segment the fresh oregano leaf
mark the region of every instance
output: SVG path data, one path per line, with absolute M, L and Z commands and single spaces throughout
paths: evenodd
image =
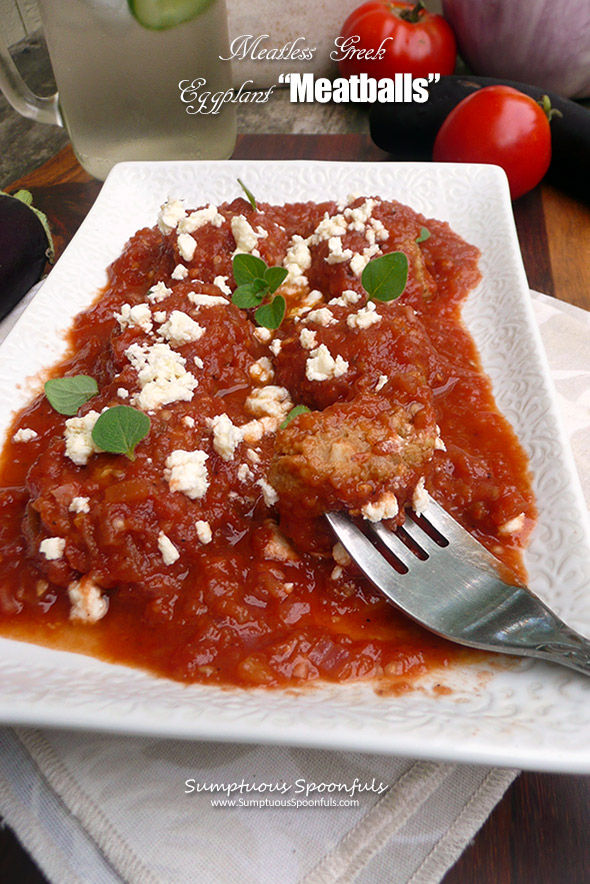
M 419 244 L 429 239 L 431 235 L 430 231 L 426 227 L 422 226 L 420 231 L 420 235 L 416 238 L 415 243 Z
M 370 260 L 362 272 L 361 281 L 370 298 L 385 302 L 397 299 L 404 291 L 407 283 L 408 271 L 408 261 L 406 255 L 401 252 L 391 252 Z
M 150 418 L 143 412 L 127 405 L 122 405 L 109 408 L 99 416 L 92 431 L 92 438 L 96 445 L 106 452 L 126 455 L 130 460 L 134 460 L 134 450 L 138 443 L 147 436 L 150 429 Z
M 242 309 L 247 309 L 259 305 L 268 291 L 267 284 L 260 280 L 256 280 L 252 283 L 247 283 L 239 286 L 234 292 L 232 296 L 232 303 Z M 263 287 L 261 288 L 255 283 L 263 282 Z
M 289 273 L 285 268 L 277 266 L 268 267 L 264 274 L 264 280 L 268 285 L 270 293 L 274 294 L 274 293 L 284 281 Z
M 235 281 L 238 286 L 252 282 L 256 279 L 263 279 L 267 268 L 266 263 L 259 257 L 245 253 L 241 253 L 234 256 L 232 264 L 233 268 L 233 273 Z
M 286 310 L 286 302 L 283 296 L 277 294 L 272 301 L 268 304 L 263 305 L 256 310 L 255 315 L 256 320 L 259 326 L 265 327 L 269 329 L 275 329 L 280 326 L 284 317 Z
M 301 414 L 309 412 L 311 410 L 304 405 L 295 405 L 289 412 L 280 426 L 281 429 L 283 429 L 296 417 Z
M 45 395 L 53 408 L 61 414 L 70 415 L 75 415 L 81 406 L 98 393 L 98 386 L 95 379 L 86 375 L 78 375 L 68 377 L 51 379 L 46 382 L 44 386 Z
M 253 210 L 257 212 L 257 204 L 255 199 L 253 195 L 249 189 L 243 183 L 239 177 L 237 180 Z

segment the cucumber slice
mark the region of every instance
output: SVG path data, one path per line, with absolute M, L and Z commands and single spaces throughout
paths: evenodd
M 192 20 L 203 12 L 212 4 L 213 0 L 128 0 L 129 9 L 134 18 L 145 28 L 153 30 L 165 30 Z

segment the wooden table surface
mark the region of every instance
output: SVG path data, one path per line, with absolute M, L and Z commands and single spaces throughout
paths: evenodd
M 590 777 L 525 773 L 516 780 L 455 866 L 447 874 L 441 884 L 588 884 L 590 880 Z M 514 203 L 514 213 L 526 270 L 531 287 L 590 310 L 590 209 L 546 185 L 535 190 Z M 14 184 L 30 188 L 36 204 L 48 214 L 56 234 L 58 251 L 63 250 L 100 191 L 100 183 L 89 177 L 79 166 L 68 147 L 47 164 Z M 389 156 L 374 146 L 367 136 L 353 135 L 252 135 L 239 138 L 234 159 L 309 159 L 371 161 L 387 160 Z M 0 831 L 0 881 L 4 884 L 43 884 L 45 879 L 8 829 Z

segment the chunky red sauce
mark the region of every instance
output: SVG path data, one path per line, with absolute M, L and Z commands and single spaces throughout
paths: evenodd
M 460 304 L 479 278 L 478 253 L 441 222 L 424 218 L 403 205 L 378 201 L 371 208 L 361 198 L 344 210 L 331 203 L 251 208 L 242 199 L 219 208 L 220 215 L 179 239 L 179 229 L 138 231 L 109 271 L 109 284 L 91 309 L 77 317 L 70 334 L 70 355 L 51 372 L 55 376 L 90 374 L 97 380 L 100 394 L 78 410 L 81 417 L 113 405 L 135 404 L 150 412 L 151 431 L 129 458 L 65 447 L 66 420 L 42 396 L 17 416 L 3 451 L 0 479 L 0 627 L 3 634 L 91 653 L 181 680 L 243 685 L 287 686 L 318 679 L 388 678 L 399 684 L 467 653 L 419 629 L 400 615 L 348 564 L 336 561 L 321 512 L 339 503 L 357 513 L 393 487 L 401 505 L 411 502 L 411 490 L 423 475 L 427 489 L 508 565 L 523 576 L 521 551 L 536 519 L 527 460 L 510 426 L 498 411 L 473 343 L 460 320 Z M 226 287 L 234 288 L 231 253 L 249 237 L 267 265 L 293 264 L 295 237 L 311 238 L 309 267 L 301 257 L 283 288 L 288 302 L 288 317 L 271 337 L 256 330 L 252 315 L 231 305 Z M 369 466 L 320 482 L 313 458 L 306 462 L 306 434 L 349 433 L 349 426 L 376 428 Z M 409 257 L 409 282 L 400 300 L 376 305 L 377 320 L 366 322 L 367 298 L 360 282 L 359 257 L 366 248 L 373 255 L 401 249 Z M 149 354 L 156 343 L 182 356 L 184 369 L 198 382 L 172 401 L 163 401 L 130 353 Z M 395 487 L 384 472 L 393 413 L 401 435 L 414 434 L 413 459 L 402 462 Z M 187 474 L 177 452 L 206 452 L 206 473 Z M 323 218 L 345 212 L 345 233 L 318 234 Z M 278 497 L 269 481 L 295 460 L 303 469 L 283 482 Z M 341 370 L 307 366 L 322 345 Z M 287 411 L 297 403 L 312 410 L 276 433 Z M 92 588 L 93 606 L 76 608 L 80 585 Z M 144 309 L 130 319 L 121 305 L 149 305 L 149 322 Z M 173 325 L 174 310 L 204 329 L 198 338 L 187 319 Z M 260 390 L 272 393 L 271 409 L 260 406 Z M 37 433 L 27 441 L 12 438 L 20 428 Z M 423 225 L 432 235 L 417 245 Z M 197 241 L 194 256 L 186 236 Z

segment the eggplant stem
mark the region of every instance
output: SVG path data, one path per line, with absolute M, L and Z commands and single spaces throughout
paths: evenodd
M 33 197 L 29 190 L 21 189 L 12 194 L 6 194 L 20 201 L 34 212 L 44 229 L 47 238 L 48 244 L 46 252 L 47 259 L 49 263 L 53 263 L 55 258 L 55 250 L 49 222 L 45 213 L 38 209 L 33 204 Z

